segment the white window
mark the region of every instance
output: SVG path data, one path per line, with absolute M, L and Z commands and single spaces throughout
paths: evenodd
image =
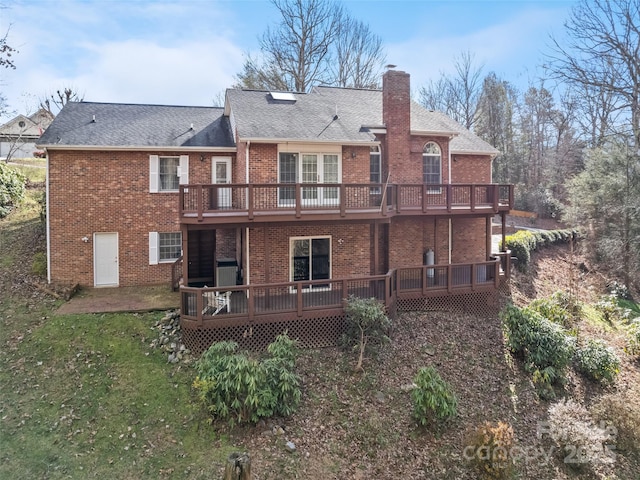
M 428 142 L 423 149 L 423 180 L 425 184 L 434 184 L 436 185 L 441 184 L 441 155 L 439 146 L 433 142 Z
M 149 232 L 149 264 L 151 265 L 168 262 L 173 262 L 179 258 L 182 254 L 182 239 L 181 232 Z
M 381 157 L 380 150 L 378 146 L 371 146 L 370 149 L 370 183 L 382 183 Z M 381 194 L 381 188 L 379 187 L 370 187 L 370 194 Z
M 306 185 L 313 184 L 322 184 L 341 183 L 341 160 L 340 155 L 332 153 L 302 153 L 281 152 L 279 155 L 278 172 L 279 183 L 298 183 L 305 184 L 301 193 L 303 203 L 310 205 L 323 205 L 338 203 L 339 191 L 338 187 L 312 187 Z M 279 187 L 279 205 L 288 206 L 295 203 L 295 187 Z
M 331 278 L 331 237 L 292 237 L 290 240 L 290 275 L 291 281 L 320 280 L 327 280 Z M 309 288 L 327 288 L 329 284 L 318 284 Z
M 150 192 L 154 193 L 159 192 L 175 192 L 179 190 L 179 185 L 188 184 L 189 158 L 187 155 L 175 156 L 166 156 L 150 155 Z

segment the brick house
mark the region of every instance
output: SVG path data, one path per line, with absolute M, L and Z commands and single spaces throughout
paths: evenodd
M 393 312 L 398 305 L 412 306 L 429 299 L 496 290 L 507 272 L 508 255 L 492 255 L 491 219 L 499 213 L 503 223 L 513 201 L 513 186 L 491 184 L 491 164 L 498 151 L 443 114 L 426 110 L 411 100 L 409 74 L 389 69 L 383 77 L 383 91 L 318 87 L 308 94 L 228 89 L 224 108 L 81 103 L 69 103 L 39 140 L 48 157 L 48 250 L 50 282 L 72 282 L 95 287 L 174 283 L 181 291 L 182 322 L 188 339 L 205 344 L 230 335 L 271 337 L 280 328 L 312 330 L 317 338 L 334 336 L 342 320 L 342 300 L 349 294 L 376 296 Z

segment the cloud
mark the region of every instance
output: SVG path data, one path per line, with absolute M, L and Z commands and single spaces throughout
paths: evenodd
M 414 90 L 427 84 L 429 80 L 437 80 L 443 72 L 446 75 L 455 75 L 455 62 L 462 52 L 472 52 L 476 67 L 483 65 L 484 75 L 492 71 L 512 82 L 518 83 L 519 79 L 527 83 L 526 75 L 535 71 L 538 66 L 550 32 L 555 28 L 559 28 L 564 17 L 564 7 L 560 12 L 550 7 L 520 11 L 500 22 L 484 26 L 480 21 L 477 28 L 458 35 L 454 24 L 449 30 L 450 34 L 434 37 L 426 30 L 407 40 L 387 45 L 388 57 L 402 69 L 410 68 L 412 76 L 412 86 Z
M 242 53 L 240 49 L 223 38 L 214 38 L 206 42 L 189 41 L 172 47 L 164 46 L 145 40 L 134 40 L 87 46 L 87 53 L 95 55 L 95 60 L 88 64 L 86 70 L 78 73 L 74 80 L 76 84 L 86 90 L 85 100 L 132 103 L 148 103 L 194 105 L 211 105 L 212 99 L 221 91 L 231 86 L 234 73 L 239 71 L 242 63 Z

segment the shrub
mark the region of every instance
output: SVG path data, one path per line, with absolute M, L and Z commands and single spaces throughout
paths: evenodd
M 364 357 L 365 351 L 371 351 L 380 346 L 389 342 L 388 333 L 391 325 L 391 321 L 385 312 L 384 305 L 375 298 L 371 298 L 365 299 L 351 295 L 346 301 L 345 309 L 347 325 L 343 343 L 350 346 L 359 353 L 355 370 L 362 370 L 362 365 Z
M 579 231 L 569 229 L 567 230 L 560 230 L 536 232 L 521 230 L 505 238 L 505 246 L 517 259 L 517 268 L 522 272 L 526 272 L 531 257 L 531 253 L 541 247 L 566 242 L 573 238 L 579 237 Z
M 21 173 L 2 162 L 0 162 L 0 218 L 3 218 L 9 214 L 13 208 L 21 202 L 25 194 L 25 190 L 26 178 Z
M 594 465 L 611 464 L 615 459 L 615 429 L 595 425 L 589 412 L 581 405 L 571 400 L 567 400 L 551 405 L 548 411 L 549 417 L 547 428 L 547 432 L 553 441 L 559 448 L 559 452 L 563 460 L 568 466 L 579 469 L 589 464 Z
M 631 321 L 627 333 L 627 343 L 625 347 L 626 352 L 631 355 L 640 355 L 640 317 Z
M 610 324 L 621 321 L 625 321 L 629 319 L 631 313 L 630 310 L 619 306 L 616 295 L 608 295 L 603 298 L 592 306 L 601 314 L 604 321 Z
M 31 271 L 36 275 L 43 277 L 45 277 L 47 273 L 47 260 L 46 253 L 42 252 L 38 252 L 34 254 L 32 264 Z
M 603 341 L 590 339 L 587 344 L 577 349 L 574 357 L 577 369 L 591 379 L 598 381 L 613 382 L 619 372 L 620 366 L 620 360 L 611 347 L 608 347 Z
M 545 318 L 550 321 L 565 327 L 569 327 L 572 323 L 570 312 L 559 302 L 552 298 L 546 299 L 537 299 L 531 302 L 528 306 L 529 309 L 537 312 Z
M 550 398 L 554 397 L 552 385 L 564 382 L 566 368 L 570 363 L 573 355 L 575 344 L 575 339 L 567 335 L 565 331 L 561 326 L 546 319 L 532 309 L 508 305 L 500 314 L 508 346 L 512 352 L 522 357 L 525 363 L 525 369 L 531 373 L 541 398 Z
M 198 393 L 198 397 L 213 418 L 227 420 L 230 424 L 256 422 L 261 418 L 277 415 L 285 416 L 294 412 L 298 405 L 301 397 L 299 377 L 294 373 L 295 363 L 295 343 L 285 334 L 279 336 L 267 349 L 270 357 L 260 361 L 237 352 L 238 345 L 234 342 L 219 342 L 211 346 L 196 363 L 197 376 L 193 384 Z
M 611 295 L 618 299 L 631 300 L 632 298 L 629 290 L 627 286 L 622 283 L 615 281 L 613 281 L 607 286 L 610 294 Z
M 414 418 L 420 426 L 424 426 L 430 423 L 431 421 L 436 422 L 445 421 L 457 415 L 457 397 L 447 382 L 443 380 L 434 368 L 431 366 L 421 368 L 418 372 L 414 380 L 416 387 L 412 390 L 412 394 L 414 409 Z
M 473 435 L 469 446 L 465 448 L 465 457 L 473 462 L 483 478 L 496 479 L 509 478 L 511 471 L 511 461 L 509 457 L 509 453 L 513 447 L 514 433 L 510 424 L 503 422 L 498 422 L 496 425 L 489 422 L 485 422 L 477 427 Z
M 616 449 L 629 452 L 640 453 L 640 392 L 632 390 L 629 390 L 615 394 L 611 394 L 601 397 L 599 401 L 594 404 L 591 410 L 593 416 L 607 426 L 611 432 L 617 433 L 616 442 Z

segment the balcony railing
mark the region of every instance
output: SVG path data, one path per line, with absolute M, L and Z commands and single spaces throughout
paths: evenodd
M 284 221 L 303 218 L 308 219 L 375 218 L 397 215 L 438 214 L 463 214 L 472 212 L 496 213 L 510 210 L 513 204 L 513 186 L 502 184 L 387 184 L 200 184 L 196 185 L 184 185 L 180 187 L 180 216 L 184 223 L 212 222 L 221 223 L 268 221 Z
M 454 295 L 498 288 L 501 276 L 509 276 L 509 252 L 505 252 L 502 257 L 485 262 L 439 265 L 425 265 L 395 269 L 384 275 L 354 278 L 291 282 L 260 285 L 243 285 L 213 288 L 181 287 L 181 320 L 194 328 L 240 325 L 252 322 L 282 321 L 286 317 L 295 319 L 303 316 L 323 315 L 332 310 L 342 313 L 345 298 L 354 295 L 364 298 L 376 297 L 388 307 L 393 306 L 398 298 L 415 298 Z M 211 300 L 216 295 L 223 296 L 228 302 L 222 309 L 211 309 Z

